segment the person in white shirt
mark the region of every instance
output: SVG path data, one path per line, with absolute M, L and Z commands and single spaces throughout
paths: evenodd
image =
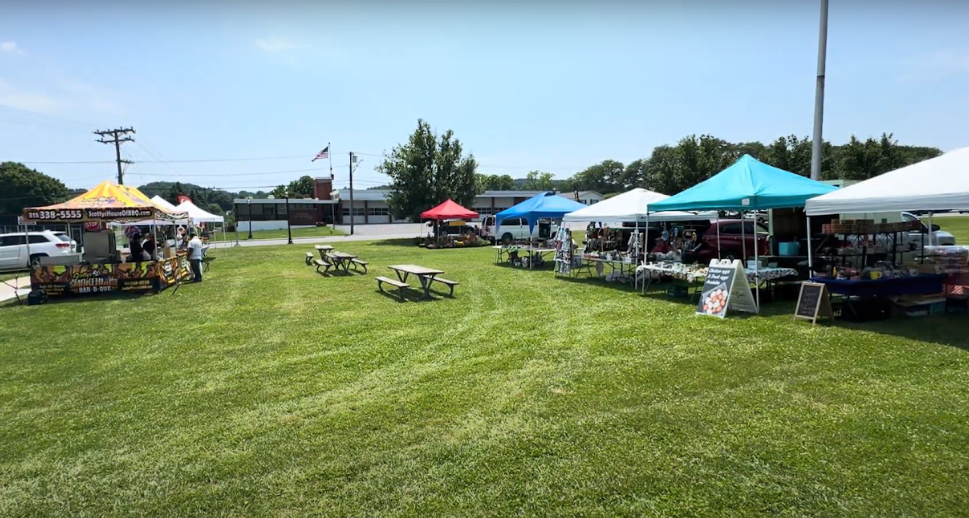
M 188 257 L 193 275 L 194 275 L 193 282 L 202 282 L 202 275 L 201 266 L 203 255 L 203 246 L 201 240 L 193 230 L 189 232 L 188 253 Z

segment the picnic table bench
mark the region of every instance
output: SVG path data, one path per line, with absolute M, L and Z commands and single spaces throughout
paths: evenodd
M 314 255 L 310 252 L 306 252 L 305 257 L 305 261 L 306 265 L 310 265 L 312 264 L 314 259 Z
M 319 259 L 313 259 L 312 263 L 316 265 L 316 270 L 319 274 L 321 266 L 325 268 L 322 273 L 326 274 L 333 265 L 325 260 Z
M 435 277 L 431 280 L 434 282 L 438 282 L 448 286 L 449 290 L 450 290 L 449 295 L 450 297 L 454 297 L 453 296 L 454 287 L 458 286 L 459 282 L 438 277 Z
M 382 292 L 384 291 L 382 287 L 383 283 L 389 284 L 397 288 L 398 288 L 398 294 L 401 301 L 405 300 L 404 296 L 407 290 L 410 286 L 405 282 L 399 281 L 386 277 L 378 276 L 374 279 L 376 279 L 378 283 L 378 289 Z
M 413 275 L 417 276 L 421 284 L 424 294 L 423 299 L 430 299 L 430 286 L 437 276 L 445 273 L 444 271 L 436 269 L 423 267 L 416 265 L 406 265 L 391 265 L 387 267 L 394 270 L 401 283 L 406 283 L 408 276 Z
M 368 262 L 359 259 L 355 257 L 349 260 L 354 269 L 357 269 L 357 266 L 362 266 L 365 274 L 368 272 Z

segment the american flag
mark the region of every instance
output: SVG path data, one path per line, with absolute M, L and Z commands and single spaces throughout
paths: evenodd
M 312 159 L 311 162 L 316 160 L 319 159 L 324 159 L 328 158 L 329 154 L 329 146 L 327 146 Z

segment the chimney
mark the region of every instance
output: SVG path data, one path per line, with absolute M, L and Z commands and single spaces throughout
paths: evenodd
M 314 198 L 322 200 L 329 200 L 332 189 L 332 180 L 329 178 L 314 178 L 314 189 L 313 194 Z

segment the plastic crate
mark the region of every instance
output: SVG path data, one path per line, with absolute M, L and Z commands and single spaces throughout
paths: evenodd
M 910 317 L 933 316 L 944 315 L 946 311 L 946 302 L 944 301 L 933 302 L 933 303 L 910 306 L 905 309 L 906 315 Z

